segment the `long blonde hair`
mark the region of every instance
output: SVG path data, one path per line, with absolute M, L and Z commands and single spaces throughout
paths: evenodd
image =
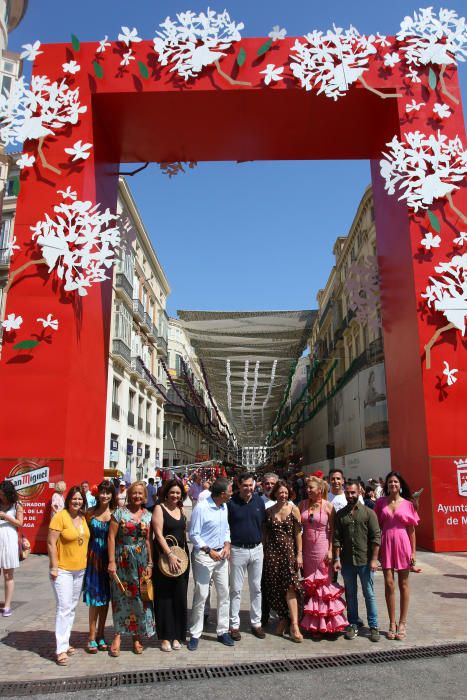
M 328 492 L 328 486 L 327 482 L 316 476 L 312 475 L 307 477 L 306 482 L 308 486 L 309 483 L 313 483 L 317 484 L 321 492 L 323 500 L 327 500 Z

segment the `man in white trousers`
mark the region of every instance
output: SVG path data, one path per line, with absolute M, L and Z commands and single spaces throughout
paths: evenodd
M 227 646 L 233 646 L 234 642 L 229 633 L 229 578 L 228 561 L 230 557 L 230 533 L 228 521 L 227 504 L 232 494 L 232 485 L 227 478 L 218 478 L 211 487 L 211 496 L 198 503 L 192 514 L 189 536 L 194 547 L 193 562 L 193 575 L 195 584 L 189 642 L 186 648 L 196 652 L 203 629 L 205 601 L 208 595 L 211 577 L 215 585 L 218 603 L 217 614 L 217 640 Z
M 239 491 L 228 503 L 229 524 L 231 536 L 230 580 L 230 635 L 234 641 L 241 641 L 240 624 L 240 614 L 241 595 L 245 577 L 247 573 L 250 596 L 250 621 L 252 634 L 260 639 L 265 639 L 265 634 L 261 625 L 262 608 L 261 580 L 263 565 L 263 557 L 262 532 L 266 510 L 263 498 L 254 492 L 254 478 L 251 473 L 245 472 L 237 477 Z

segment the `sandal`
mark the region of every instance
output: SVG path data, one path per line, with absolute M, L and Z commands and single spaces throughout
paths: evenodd
M 99 652 L 100 651 L 106 651 L 108 650 L 108 646 L 104 639 L 100 639 L 97 644 Z
M 95 640 L 89 640 L 87 644 L 86 649 L 87 653 L 92 654 L 96 654 L 98 651 L 98 646 Z
M 161 651 L 166 652 L 170 652 L 172 651 L 172 647 L 169 641 L 165 640 L 164 639 L 161 643 Z
M 139 640 L 133 640 L 133 653 L 138 654 L 138 655 L 143 653 L 144 649 L 143 645 L 142 644 Z
M 296 643 L 300 643 L 303 642 L 303 636 L 300 631 L 299 626 L 298 624 L 292 624 L 290 627 L 290 637 L 292 641 Z M 296 629 L 297 631 L 296 632 L 292 631 L 292 630 Z
M 406 639 L 407 635 L 407 630 L 406 632 L 407 624 L 404 622 L 400 622 L 395 637 L 395 639 L 401 641 Z
M 179 641 L 178 640 L 174 640 L 172 643 L 172 649 L 175 650 L 179 650 L 181 649 L 181 645 Z
M 386 636 L 388 640 L 396 640 L 397 626 L 394 622 L 394 624 L 390 624 L 389 629 Z
M 77 651 L 74 647 L 70 646 L 66 652 L 68 656 L 72 656 L 77 653 L 75 652 Z
M 60 666 L 67 666 L 68 664 L 68 657 L 67 652 L 62 652 L 56 656 L 56 664 Z
M 121 641 L 120 637 L 113 639 L 110 649 L 110 656 L 114 657 L 118 657 L 120 654 L 120 647 Z

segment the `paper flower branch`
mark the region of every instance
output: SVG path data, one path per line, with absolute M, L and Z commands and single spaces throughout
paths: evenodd
M 198 15 L 191 11 L 180 13 L 176 16 L 178 21 L 173 21 L 169 16 L 160 26 L 163 31 L 157 31 L 154 40 L 154 48 L 157 54 L 157 60 L 163 66 L 171 64 L 170 72 L 175 72 L 181 77 L 187 80 L 198 76 L 204 67 L 214 64 L 219 74 L 231 84 L 242 85 L 252 85 L 247 82 L 234 80 L 223 71 L 219 62 L 233 43 L 241 40 L 240 30 L 244 29 L 244 24 L 232 21 L 227 11 L 220 13 L 208 9 L 206 13 L 202 12 Z
M 29 88 L 23 76 L 15 82 L 8 96 L 4 94 L 0 96 L 0 139 L 7 146 L 11 144 L 19 144 L 29 139 L 38 141 L 38 154 L 43 166 L 57 174 L 62 173 L 59 169 L 48 163 L 43 152 L 43 146 L 44 140 L 48 135 L 55 134 L 68 124 L 76 125 L 81 115 L 87 111 L 87 107 L 79 103 L 79 88 L 70 89 L 65 79 L 59 82 L 52 82 L 45 76 L 33 76 Z

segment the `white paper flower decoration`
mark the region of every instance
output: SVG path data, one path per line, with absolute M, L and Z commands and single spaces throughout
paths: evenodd
M 384 64 L 386 67 L 393 68 L 400 60 L 399 54 L 395 52 L 391 53 L 389 53 L 384 56 Z
M 434 235 L 430 232 L 427 232 L 425 236 L 421 241 L 421 245 L 427 250 L 429 250 L 432 248 L 439 248 L 441 241 L 441 237 L 438 235 Z
M 23 318 L 21 316 L 17 316 L 13 313 L 10 313 L 6 319 L 2 322 L 2 326 L 8 333 L 14 330 L 18 330 L 21 326 L 23 322 Z
M 70 203 L 63 202 L 54 207 L 54 219 L 46 213 L 45 220 L 37 222 L 31 229 L 42 255 L 49 267 L 49 272 L 54 271 L 59 279 L 64 280 L 64 291 L 77 291 L 81 297 L 86 295 L 88 287 L 107 279 L 106 270 L 112 266 L 115 256 L 115 251 L 120 239 L 118 226 L 113 224 L 119 219 L 107 209 L 101 213 L 99 205 L 94 205 L 89 201 L 74 200 Z M 70 196 L 62 194 L 63 201 Z
M 208 8 L 206 14 L 202 12 L 198 15 L 191 11 L 177 14 L 177 21 L 173 21 L 169 16 L 160 26 L 162 31 L 157 31 L 154 40 L 154 48 L 157 54 L 157 60 L 163 66 L 171 64 L 170 72 L 175 72 L 186 80 L 197 76 L 205 66 L 213 64 L 226 55 L 226 51 L 233 43 L 241 40 L 240 32 L 244 27 L 243 23 L 236 23 L 231 20 L 228 12 L 218 13 Z
M 64 151 L 68 154 L 73 156 L 72 162 L 79 160 L 86 160 L 90 155 L 89 149 L 90 149 L 94 146 L 90 143 L 83 143 L 82 140 L 79 140 L 74 143 L 73 147 L 65 148 Z
M 22 169 L 33 166 L 36 160 L 34 155 L 24 153 L 17 159 L 16 163 L 19 168 Z
M 74 60 L 72 60 L 62 65 L 62 68 L 65 73 L 69 73 L 73 75 L 80 71 L 82 67 Z
M 467 26 L 464 18 L 459 18 L 455 11 L 444 9 L 439 10 L 438 16 L 433 12 L 433 8 L 429 7 L 415 12 L 413 17 L 406 16 L 401 24 L 401 28 L 397 35 L 397 39 L 403 43 L 400 50 L 404 52 L 407 63 L 417 65 L 426 65 L 430 64 L 445 65 L 456 64 L 457 61 L 464 61 L 467 56 Z
M 69 185 L 65 191 L 61 190 L 58 190 L 58 194 L 62 195 L 62 197 L 65 201 L 68 197 L 69 198 L 73 201 L 77 199 L 77 193 L 71 189 Z
M 130 62 L 130 61 L 135 60 L 135 56 L 131 48 L 128 52 L 124 53 L 122 59 L 120 63 L 120 66 L 128 66 Z
M 438 277 L 430 277 L 431 285 L 427 287 L 426 293 L 421 296 L 426 299 L 428 305 L 443 313 L 447 320 L 465 335 L 465 318 L 467 311 L 467 254 L 460 256 L 454 256 L 451 261 L 438 264 L 435 268 Z
M 464 245 L 467 241 L 467 232 L 459 232 L 459 233 L 458 237 L 454 238 L 453 241 L 457 246 Z
M 273 41 L 284 40 L 287 34 L 287 30 L 284 28 L 280 28 L 280 26 L 278 25 L 274 25 L 272 30 L 268 35 Z
M 451 112 L 449 106 L 445 104 L 439 103 L 435 103 L 433 107 L 433 112 L 440 120 L 445 119 L 451 116 Z
M 124 42 L 128 47 L 132 43 L 137 43 L 143 41 L 138 35 L 137 28 L 130 29 L 125 26 L 121 27 L 122 32 L 118 36 L 118 41 Z
M 48 328 L 49 327 L 53 330 L 58 330 L 59 322 L 57 318 L 56 320 L 50 312 L 45 319 L 43 318 L 36 318 L 37 322 L 41 323 L 44 328 Z
M 422 102 L 418 103 L 413 99 L 412 98 L 412 102 L 407 104 L 405 108 L 406 113 L 409 113 L 413 111 L 418 111 L 423 107 L 426 105 Z
M 421 79 L 419 74 L 418 71 L 413 68 L 409 68 L 408 72 L 405 77 L 409 79 L 413 83 L 421 83 Z
M 283 78 L 282 74 L 284 70 L 284 66 L 277 67 L 273 64 L 267 64 L 266 69 L 259 72 L 265 75 L 264 80 L 264 84 L 269 85 L 272 81 L 276 82 L 284 79 Z
M 447 382 L 448 386 L 450 386 L 454 384 L 458 379 L 459 378 L 455 375 L 457 374 L 459 370 L 455 368 L 451 369 L 447 361 L 442 362 L 444 363 L 445 368 L 443 371 L 443 376 L 444 374 L 447 378 Z
M 96 49 L 96 53 L 104 53 L 106 49 L 107 48 L 111 46 L 111 44 L 108 40 L 108 36 L 106 35 L 103 40 L 99 40 L 98 48 Z
M 403 192 L 399 199 L 405 199 L 408 206 L 416 211 L 427 208 L 437 199 L 450 195 L 465 180 L 467 173 L 467 154 L 459 137 L 451 139 L 440 133 L 427 136 L 419 131 L 405 133 L 402 142 L 396 136 L 388 145 L 390 150 L 380 162 L 381 175 L 385 180 L 385 188 L 389 194 L 394 194 L 397 188 Z
M 26 44 L 21 47 L 25 50 L 20 54 L 20 59 L 25 59 L 30 61 L 34 61 L 38 55 L 42 54 L 43 52 L 39 50 L 41 43 L 40 41 L 35 41 L 34 44 Z

